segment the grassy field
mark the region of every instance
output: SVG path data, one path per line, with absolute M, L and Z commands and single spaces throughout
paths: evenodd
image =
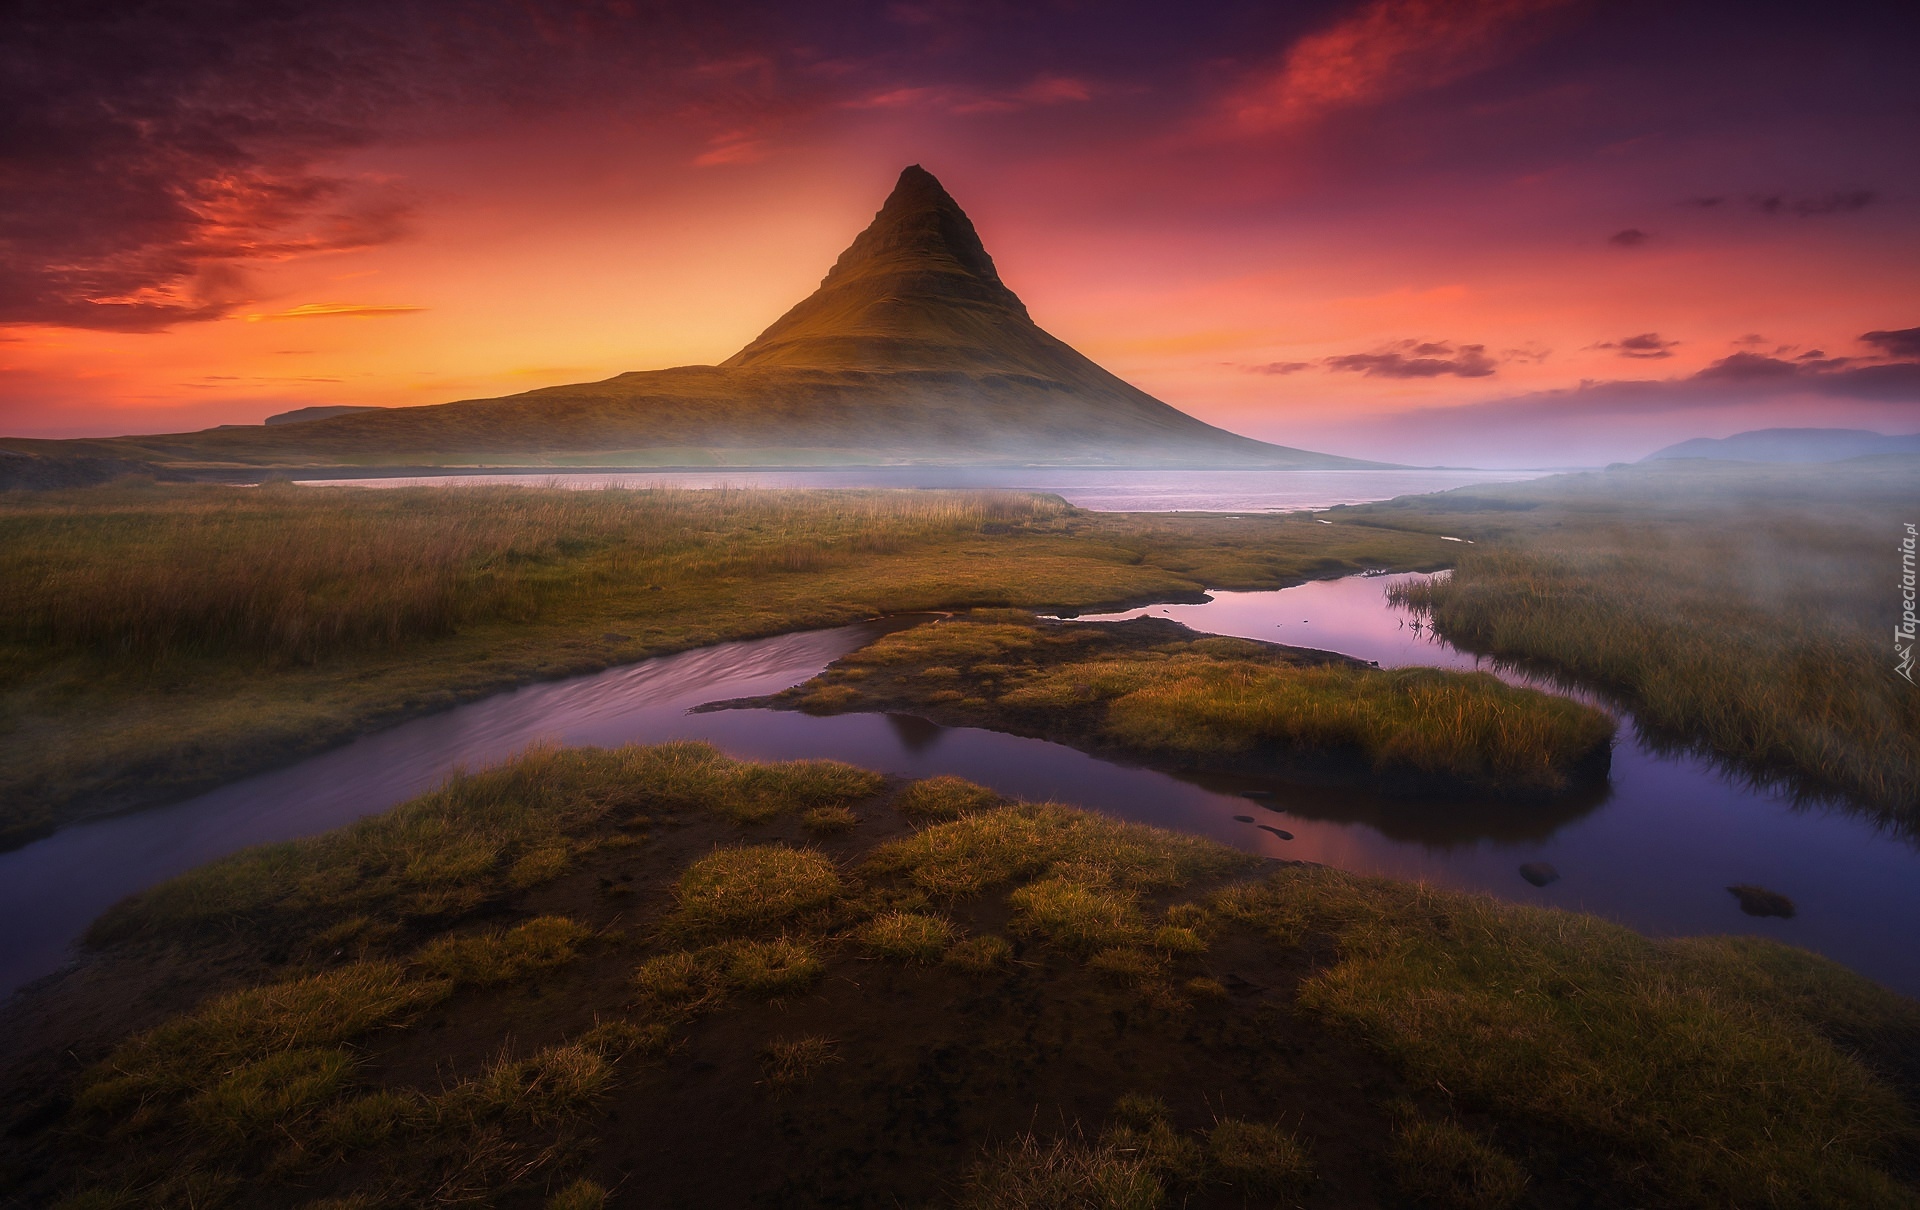
M 1842 793 L 1905 830 L 1920 827 L 1920 693 L 1894 673 L 1891 634 L 1898 617 L 1899 538 L 1920 512 L 1920 459 L 1899 457 L 1813 467 L 1662 463 L 1396 500 L 1329 513 L 1343 521 L 1473 538 L 1451 577 L 1402 597 L 1430 615 L 1441 634 L 1468 650 L 1537 663 L 1615 692 L 1656 738 L 1702 744 L 1743 769 L 1818 794 Z
M 1614 723 L 1604 712 L 1546 693 L 1509 687 L 1492 676 L 1427 669 L 1383 670 L 1326 654 L 1237 639 L 1199 636 L 1173 623 L 1149 619 L 1117 624 L 1044 623 L 1014 611 L 999 609 L 891 634 L 843 658 L 820 676 L 769 701 L 818 713 L 890 711 L 914 713 L 948 726 L 980 726 L 1053 740 L 1177 771 L 1313 777 L 1360 784 L 1404 795 L 1546 797 L 1605 780 Z
M 739 764 L 700 744 L 609 750 L 538 750 L 338 832 L 225 858 L 123 904 L 96 926 L 92 963 L 4 1009 L 0 1199 L 68 1207 L 483 1205 L 560 1208 L 639 1205 L 1298 1206 L 1893 1208 L 1920 1198 L 1920 1007 L 1807 953 L 1757 939 L 1652 940 L 1595 918 L 1256 859 L 1211 843 L 1048 804 L 1010 803 L 951 777 L 902 786 L 838 763 Z
M 355 734 L 535 678 L 560 676 L 719 641 L 850 622 L 885 612 L 990 605 L 1068 606 L 1191 595 L 1203 587 L 1269 587 L 1373 566 L 1436 567 L 1447 561 L 1446 545 L 1429 536 L 1334 528 L 1286 519 L 1087 514 L 1049 498 L 999 493 L 903 492 L 600 491 L 472 487 L 366 491 L 281 486 L 246 488 L 156 485 L 0 495 L 0 725 L 0 844 L 17 844 L 65 821 L 178 797 L 343 741 Z

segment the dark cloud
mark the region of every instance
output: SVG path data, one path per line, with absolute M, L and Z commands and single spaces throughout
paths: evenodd
M 1864 333 L 1859 339 L 1864 343 L 1879 348 L 1886 356 L 1920 360 L 1920 326 L 1901 330 L 1877 330 Z
M 1697 196 L 1685 200 L 1679 204 L 1705 209 L 1721 206 L 1727 199 L 1723 196 L 1715 195 L 1713 196 Z
M 1738 346 L 1755 347 L 1772 343 L 1759 333 L 1750 333 L 1728 342 Z
M 1767 214 L 1789 213 L 1802 217 L 1811 217 L 1858 211 L 1875 202 L 1878 196 L 1872 190 L 1849 190 L 1811 196 L 1790 197 L 1784 194 L 1753 195 L 1749 200 L 1754 207 Z
M 1249 372 L 1267 375 L 1287 375 L 1306 370 L 1312 368 L 1313 362 L 1276 362 L 1243 367 Z
M 1637 247 L 1645 244 L 1650 238 L 1650 234 L 1637 228 L 1629 228 L 1617 232 L 1607 238 L 1607 242 L 1612 245 L 1622 247 Z
M 1681 342 L 1661 338 L 1658 333 L 1649 332 L 1612 341 L 1601 342 L 1589 347 L 1596 349 L 1614 350 L 1622 357 L 1645 360 L 1664 359 L 1671 356 L 1670 350 Z
M 1495 373 L 1499 363 L 1487 355 L 1483 344 L 1455 346 L 1446 342 L 1420 342 L 1405 340 L 1378 352 L 1343 355 L 1324 358 L 1322 364 L 1332 371 L 1361 373 L 1367 376 L 1410 379 L 1449 376 L 1468 378 L 1488 377 Z

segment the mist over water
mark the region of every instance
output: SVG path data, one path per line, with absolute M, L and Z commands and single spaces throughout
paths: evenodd
M 458 474 L 303 481 L 312 486 L 393 487 L 483 485 L 555 486 L 582 490 L 612 487 L 639 488 L 986 488 L 1056 493 L 1077 507 L 1098 511 L 1162 511 L 1256 512 L 1318 510 L 1487 483 L 1523 481 L 1551 473 L 1543 470 L 1206 470 L 1179 469 L 944 466 L 821 470 L 646 470 L 575 473 Z

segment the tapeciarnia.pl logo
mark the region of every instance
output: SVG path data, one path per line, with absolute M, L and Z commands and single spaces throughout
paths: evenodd
M 1901 590 L 1902 610 L 1900 620 L 1895 629 L 1896 672 L 1911 684 L 1915 684 L 1914 675 L 1916 631 L 1920 624 L 1920 619 L 1916 619 L 1916 546 L 1917 536 L 1915 523 L 1907 523 L 1901 544 L 1902 560 Z

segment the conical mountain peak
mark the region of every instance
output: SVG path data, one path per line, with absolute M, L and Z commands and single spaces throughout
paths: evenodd
M 972 372 L 1045 372 L 1035 359 L 1046 345 L 1044 360 L 1065 347 L 1034 326 L 1023 303 L 1002 281 L 971 220 L 932 174 L 916 164 L 905 169 L 879 212 L 839 258 L 819 288 L 723 365 L 851 370 L 951 369 Z
M 872 223 L 847 248 L 823 282 L 823 287 L 866 275 L 921 271 L 956 273 L 971 279 L 983 301 L 994 301 L 1026 316 L 1025 306 L 1003 283 L 971 220 L 933 175 L 917 164 L 906 168 Z

